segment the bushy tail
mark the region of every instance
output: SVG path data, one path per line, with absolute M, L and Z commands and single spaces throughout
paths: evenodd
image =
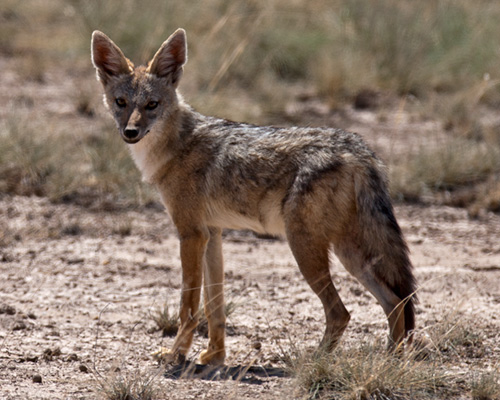
M 355 177 L 356 200 L 358 211 L 358 217 L 367 256 L 376 261 L 373 267 L 375 275 L 384 282 L 400 299 L 405 301 L 404 312 L 406 333 L 415 328 L 416 281 L 412 271 L 412 266 L 409 256 L 409 250 L 395 217 L 387 186 L 387 180 L 382 165 L 370 165 L 363 168 L 363 172 Z

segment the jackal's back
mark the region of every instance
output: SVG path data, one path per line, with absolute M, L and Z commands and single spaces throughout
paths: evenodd
M 184 152 L 181 157 L 184 160 L 197 159 L 202 160 L 199 171 L 207 181 L 207 188 L 236 190 L 240 191 L 247 185 L 265 190 L 281 187 L 287 189 L 294 185 L 301 190 L 307 190 L 314 180 L 326 173 L 346 168 L 366 167 L 380 163 L 375 155 L 357 134 L 338 129 L 322 128 L 294 128 L 263 127 L 210 118 L 199 123 L 187 138 Z

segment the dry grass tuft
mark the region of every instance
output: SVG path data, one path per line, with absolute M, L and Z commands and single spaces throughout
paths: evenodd
M 320 93 L 332 99 L 349 98 L 365 87 L 424 96 L 430 92 L 453 93 L 481 82 L 486 73 L 493 80 L 498 78 L 495 33 L 498 29 L 497 21 L 500 16 L 500 7 L 484 0 L 474 4 L 465 0 L 426 1 L 417 3 L 402 3 L 396 0 L 352 1 L 341 0 L 308 2 L 279 0 L 272 3 L 261 1 L 227 3 L 221 0 L 211 0 L 188 10 L 185 4 L 153 1 L 145 8 L 140 2 L 132 0 L 122 1 L 112 0 L 100 5 L 80 0 L 73 0 L 71 4 L 76 16 L 75 21 L 83 30 L 81 47 L 87 49 L 90 32 L 94 29 L 101 29 L 117 41 L 132 59 L 144 63 L 164 39 L 179 26 L 185 27 L 189 32 L 191 53 L 190 66 L 191 87 L 196 86 L 196 92 L 209 92 L 215 100 L 226 88 L 235 85 L 245 90 L 247 94 L 271 106 L 278 85 L 282 92 L 288 90 L 292 82 L 307 82 L 315 86 Z
M 126 377 L 122 375 L 114 375 L 107 378 L 100 376 L 96 376 L 97 392 L 106 400 L 152 400 L 158 398 L 159 386 L 155 380 L 159 374 L 153 375 L 137 373 L 135 376 L 130 377 Z
M 500 393 L 500 384 L 498 370 L 476 368 L 473 375 L 452 372 L 450 366 L 465 362 L 473 365 L 489 351 L 475 321 L 464 320 L 457 312 L 444 316 L 441 322 L 429 326 L 423 331 L 416 331 L 413 345 L 407 346 L 403 354 L 396 354 L 388 352 L 381 339 L 358 346 L 341 346 L 330 354 L 321 351 L 311 352 L 300 351 L 292 343 L 290 351 L 281 350 L 280 357 L 296 379 L 299 387 L 309 399 L 369 400 L 382 399 L 441 399 L 454 398 L 468 392 L 473 399 L 490 400 L 497 399 Z
M 298 383 L 307 393 L 309 399 L 405 399 L 409 398 L 422 399 L 430 399 L 441 395 L 447 391 L 452 378 L 451 374 L 439 369 L 435 364 L 425 361 L 416 361 L 414 352 L 398 356 L 389 352 L 379 343 L 363 345 L 359 348 L 339 348 L 331 354 L 320 353 L 303 355 L 288 358 L 288 364 L 294 372 Z
M 2 144 L 0 151 L 0 191 L 3 192 L 24 195 L 47 195 L 46 186 L 51 175 L 57 173 L 57 163 L 62 154 L 60 154 L 61 148 L 53 137 L 39 134 L 40 126 L 23 117 L 13 116 L 2 122 L 0 129 L 0 137 Z
M 170 308 L 166 303 L 162 310 L 157 310 L 153 313 L 151 315 L 152 320 L 156 323 L 158 330 L 161 330 L 163 336 L 175 336 L 178 330 L 179 326 L 179 317 L 178 313 L 172 312 L 171 313 Z
M 473 400 L 494 400 L 500 398 L 500 375 L 498 370 L 498 371 L 481 373 L 478 377 L 474 379 L 471 385 L 471 394 Z

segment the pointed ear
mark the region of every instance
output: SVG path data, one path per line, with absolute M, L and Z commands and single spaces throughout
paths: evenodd
M 133 65 L 124 55 L 117 45 L 103 33 L 99 31 L 94 31 L 92 35 L 91 51 L 92 55 L 92 61 L 94 66 L 97 70 L 98 79 L 105 85 L 111 77 L 131 73 L 133 69 Z
M 182 76 L 183 66 L 187 60 L 187 51 L 186 34 L 183 29 L 177 29 L 162 45 L 150 62 L 147 71 L 150 73 L 163 78 L 169 78 L 174 86 L 177 86 L 181 76 Z

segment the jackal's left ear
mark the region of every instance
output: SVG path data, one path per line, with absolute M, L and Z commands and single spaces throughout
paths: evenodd
M 92 53 L 92 62 L 97 70 L 97 74 L 99 79 L 104 86 L 107 83 L 110 77 L 131 73 L 133 69 L 133 65 L 124 55 L 120 49 L 110 38 L 100 31 L 94 31 L 92 37 L 91 49 Z
M 149 64 L 147 71 L 159 77 L 171 79 L 172 84 L 176 87 L 181 77 L 183 70 L 183 66 L 187 60 L 187 53 L 186 34 L 183 29 L 177 29 L 161 46 Z

